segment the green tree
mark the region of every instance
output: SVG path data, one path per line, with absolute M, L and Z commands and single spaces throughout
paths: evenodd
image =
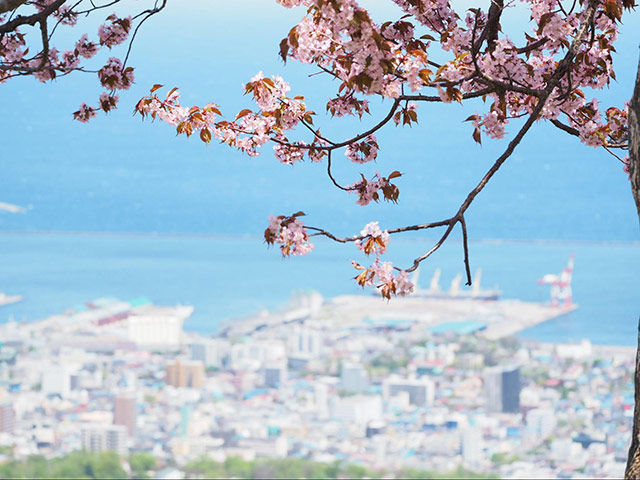
M 157 463 L 155 458 L 150 454 L 146 452 L 135 452 L 130 455 L 129 460 L 129 464 L 132 471 L 132 476 L 136 478 L 143 479 L 150 478 L 147 471 L 155 469 Z
M 224 465 L 215 461 L 206 455 L 203 455 L 187 463 L 184 468 L 185 473 L 191 478 L 203 477 L 206 478 L 225 478 L 229 477 L 226 469 Z
M 233 457 L 235 458 L 228 458 L 224 463 L 224 467 L 229 477 L 241 478 L 245 479 L 252 478 L 252 473 L 253 467 L 252 463 L 239 458 Z

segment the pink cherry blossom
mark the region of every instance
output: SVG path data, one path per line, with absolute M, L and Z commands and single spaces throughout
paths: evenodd
M 368 223 L 361 232 L 361 235 L 365 237 L 364 239 L 356 241 L 356 246 L 366 254 L 368 255 L 374 253 L 380 255 L 385 253 L 389 240 L 389 235 L 388 231 L 381 231 L 381 230 L 377 221 Z
M 131 27 L 132 17 L 118 18 L 115 13 L 107 18 L 108 23 L 101 25 L 98 30 L 98 36 L 101 45 L 111 48 L 124 42 L 127 38 Z
M 273 216 L 269 216 L 269 225 L 265 231 L 265 240 L 268 244 L 279 243 L 283 257 L 291 255 L 297 255 L 302 256 L 312 251 L 314 245 L 310 243 L 304 224 L 299 219 L 296 215 L 290 217 L 282 216 L 277 217 Z

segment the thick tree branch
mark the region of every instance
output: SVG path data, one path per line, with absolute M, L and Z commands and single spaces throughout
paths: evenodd
M 629 106 L 628 122 L 629 126 L 629 172 L 632 192 L 640 219 L 640 63 L 639 61 L 635 86 Z M 640 479 L 640 473 L 640 319 L 638 325 L 638 345 L 637 349 L 634 379 L 635 395 L 632 435 L 625 475 L 625 479 Z
M 523 54 L 536 49 L 543 45 L 549 40 L 546 36 L 524 47 L 519 48 L 516 50 L 518 54 Z
M 66 0 L 57 0 L 39 12 L 28 16 L 18 16 L 12 20 L 0 25 L 0 34 L 12 32 L 21 25 L 29 25 L 33 26 L 37 23 L 40 22 L 50 15 L 66 2 Z
M 579 131 L 571 126 L 567 125 L 556 119 L 551 119 L 551 123 L 558 128 L 574 136 L 579 136 Z
M 467 233 L 466 222 L 463 215 L 460 220 L 463 237 L 463 248 L 465 269 L 467 278 L 466 286 L 471 286 L 472 282 L 470 264 L 469 258 L 468 239 L 468 235 Z
M 492 0 L 487 17 L 487 22 L 482 35 L 487 42 L 487 48 L 489 52 L 493 51 L 495 47 L 495 42 L 498 38 L 498 33 L 500 29 L 500 19 L 504 8 L 504 4 L 503 0 Z
M 15 9 L 26 2 L 28 0 L 0 0 L 0 14 L 2 14 Z
M 639 63 L 635 85 L 632 97 L 629 106 L 628 120 L 629 130 L 629 171 L 633 196 L 634 198 L 640 219 L 640 61 Z
M 442 102 L 441 96 L 431 96 L 423 95 L 417 94 L 419 95 L 403 95 L 399 97 L 399 100 L 415 101 L 430 102 Z M 495 93 L 495 89 L 489 88 L 485 88 L 474 92 L 463 94 L 462 98 L 463 100 L 481 97 L 488 94 Z

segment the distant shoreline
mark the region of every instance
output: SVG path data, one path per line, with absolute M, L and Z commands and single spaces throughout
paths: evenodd
M 9 230 L 0 230 L 0 236 L 46 236 L 104 238 L 184 238 L 245 239 L 263 240 L 262 236 L 258 234 L 245 233 L 164 232 L 93 231 L 37 230 L 30 231 Z M 576 245 L 609 246 L 640 247 L 640 241 L 622 240 L 590 240 L 568 239 L 533 239 L 529 240 L 513 238 L 470 238 L 469 243 L 482 244 L 537 245 Z M 423 241 L 430 242 L 437 239 L 437 237 L 426 237 L 414 238 L 407 237 L 394 239 L 394 242 L 405 242 L 418 243 Z M 328 240 L 320 239 L 320 241 L 329 242 Z

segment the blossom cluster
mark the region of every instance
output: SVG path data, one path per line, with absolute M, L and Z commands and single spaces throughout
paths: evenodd
M 16 76 L 30 75 L 40 81 L 45 82 L 84 68 L 83 61 L 93 58 L 102 47 L 112 48 L 126 41 L 132 28 L 132 17 L 118 17 L 115 13 L 108 16 L 103 24 L 98 27 L 97 33 L 98 37 L 97 41 L 90 40 L 87 33 L 82 34 L 75 42 L 73 48 L 61 51 L 53 44 L 54 40 L 53 33 L 61 26 L 75 27 L 78 23 L 79 15 L 100 10 L 104 6 L 87 5 L 87 9 L 82 9 L 83 0 L 72 5 L 65 3 L 58 6 L 54 0 L 40 0 L 36 2 L 26 2 L 24 8 L 32 4 L 35 8 L 34 21 L 19 22 L 18 26 L 0 35 L 0 83 Z M 95 116 L 96 111 L 101 110 L 107 112 L 116 108 L 118 99 L 113 90 L 129 88 L 133 82 L 133 68 L 124 66 L 118 58 L 112 57 L 97 71 L 100 82 L 108 90 L 100 95 L 97 107 L 91 107 L 84 102 L 74 114 L 74 118 L 82 122 L 86 122 Z M 28 25 L 33 25 L 41 29 L 41 33 L 33 38 L 41 38 L 41 46 L 31 39 L 27 43 L 30 33 L 23 30 Z M 19 8 L 18 18 L 28 19 L 31 12 Z M 3 24 L 9 17 L 0 14 L 0 26 L 6 26 L 9 22 Z
M 314 162 L 322 157 L 321 151 L 323 142 L 317 137 L 311 145 L 301 142 L 290 143 L 282 131 L 291 129 L 303 121 L 310 125 L 315 112 L 307 110 L 303 97 L 299 96 L 291 98 L 286 95 L 290 89 L 289 84 L 278 76 L 267 78 L 260 72 L 245 85 L 245 92 L 252 95 L 258 107 L 257 112 L 247 108 L 239 112 L 233 121 L 219 120 L 220 112 L 216 105 L 211 103 L 202 109 L 196 106 L 189 108 L 182 106 L 179 101 L 179 91 L 174 87 L 163 101 L 154 93 L 161 85 L 154 86 L 151 90 L 152 95 L 142 98 L 136 106 L 136 110 L 143 118 L 147 116 L 158 118 L 176 126 L 177 133 L 189 136 L 195 132 L 200 132 L 200 138 L 208 144 L 213 137 L 251 156 L 258 155 L 258 149 L 272 139 L 275 143 L 274 149 L 276 157 L 283 163 L 290 164 L 302 159 L 307 152 Z
M 389 233 L 380 229 L 378 222 L 370 222 L 365 226 L 361 232 L 362 238 L 356 241 L 356 246 L 367 255 L 375 254 L 375 260 L 370 267 L 366 268 L 353 260 L 352 265 L 361 272 L 355 277 L 356 282 L 362 287 L 369 286 L 375 286 L 384 298 L 390 299 L 392 295 L 399 295 L 403 296 L 412 293 L 414 288 L 413 283 L 409 280 L 407 271 L 395 269 L 391 262 L 384 262 L 380 261 L 380 255 L 385 254 L 389 240 Z M 400 270 L 396 275 L 393 270 Z
M 353 142 L 346 147 L 345 152 L 347 158 L 356 163 L 366 163 L 376 159 L 379 147 L 375 135 L 369 134 L 362 142 Z
M 397 203 L 399 195 L 399 189 L 390 180 L 401 176 L 401 172 L 394 171 L 387 177 L 382 177 L 378 171 L 371 179 L 367 180 L 362 174 L 359 181 L 351 185 L 348 189 L 351 193 L 356 193 L 359 197 L 356 203 L 362 206 L 367 206 L 371 201 L 378 202 L 381 196 L 385 200 Z
M 133 68 L 131 67 L 124 68 L 122 62 L 117 57 L 111 57 L 108 61 L 98 72 L 98 76 L 101 84 L 111 90 L 128 89 L 133 84 L 134 80 Z
M 305 214 L 302 212 L 298 212 L 290 216 L 269 216 L 269 225 L 264 233 L 265 242 L 269 245 L 276 244 L 280 245 L 280 249 L 283 257 L 291 255 L 305 255 L 313 249 L 314 245 L 309 242 L 309 238 L 304 225 L 299 218 Z
M 385 254 L 389 239 L 389 233 L 380 229 L 378 222 L 371 222 L 364 227 L 360 234 L 365 238 L 356 241 L 356 246 L 366 254 L 368 255 L 375 252 L 376 255 Z
M 126 40 L 130 32 L 132 19 L 131 16 L 124 18 L 120 18 L 113 14 L 106 18 L 108 23 L 101 25 L 98 30 L 98 34 L 100 45 L 104 45 L 110 49 L 113 47 L 122 43 Z
M 367 268 L 352 260 L 352 265 L 361 272 L 355 278 L 356 282 L 362 287 L 369 286 L 373 286 L 377 288 L 383 298 L 390 299 L 392 295 L 397 295 L 404 296 L 413 292 L 414 286 L 410 280 L 406 271 L 402 270 L 395 274 L 392 262 L 382 262 L 376 259 L 372 265 Z

